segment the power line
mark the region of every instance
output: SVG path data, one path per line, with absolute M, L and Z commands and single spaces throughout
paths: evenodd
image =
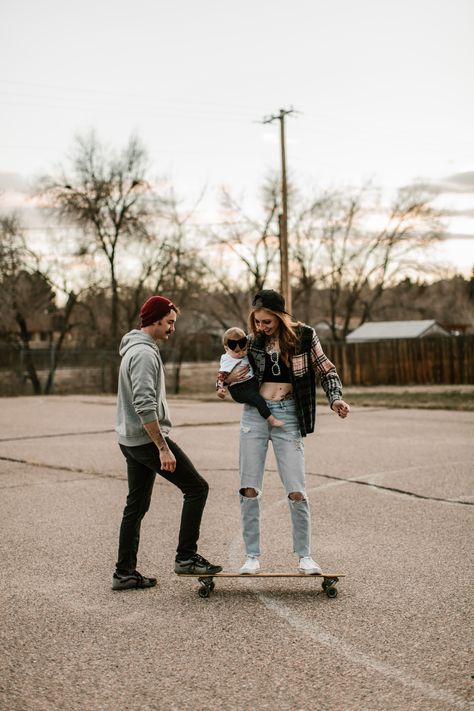
M 198 103 L 207 106 L 205 107 L 214 106 L 226 110 L 232 114 L 238 111 L 245 112 L 250 115 L 255 113 L 256 106 L 245 106 L 213 101 L 212 99 L 194 99 L 190 101 L 182 97 L 178 97 L 159 99 L 156 94 L 140 92 L 125 92 L 121 89 L 116 91 L 108 89 L 87 89 L 79 87 L 65 86 L 0 79 L 0 85 L 4 84 L 22 87 L 30 86 L 39 89 L 49 89 L 59 92 L 75 93 L 96 95 L 102 99 L 107 97 L 123 100 L 124 98 L 139 99 L 145 101 L 158 100 L 168 104 L 178 104 L 195 107 Z M 47 98 L 56 100 L 57 97 L 51 96 L 39 96 L 29 93 L 23 92 L 23 95 L 30 96 L 34 98 Z M 63 97 L 68 99 L 73 97 Z

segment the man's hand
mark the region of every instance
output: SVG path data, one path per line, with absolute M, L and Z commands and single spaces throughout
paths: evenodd
M 219 388 L 217 391 L 217 396 L 221 399 L 225 399 L 226 395 L 226 389 L 224 388 Z
M 165 471 L 174 472 L 176 467 L 176 460 L 168 445 L 165 438 L 162 433 L 159 426 L 159 422 L 156 420 L 151 422 L 150 422 L 143 425 L 147 433 L 157 448 L 159 452 L 161 466 L 161 470 Z
M 175 457 L 167 445 L 159 448 L 159 453 L 161 465 L 161 469 L 165 471 L 174 472 L 176 467 L 176 461 Z
M 350 411 L 350 407 L 345 401 L 341 400 L 336 400 L 331 404 L 331 409 L 338 414 L 339 417 L 344 418 L 348 415 Z
M 243 379 L 248 373 L 250 369 L 249 365 L 244 365 L 233 369 L 231 373 L 226 377 L 226 383 L 231 384 Z

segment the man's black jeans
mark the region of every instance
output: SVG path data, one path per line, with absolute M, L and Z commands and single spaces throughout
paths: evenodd
M 123 575 L 132 573 L 136 570 L 141 522 L 149 507 L 156 473 L 178 487 L 184 496 L 176 559 L 186 560 L 196 553 L 202 515 L 208 494 L 209 486 L 196 470 L 192 463 L 179 446 L 167 437 L 166 440 L 176 460 L 176 468 L 174 472 L 162 471 L 158 448 L 153 443 L 132 447 L 119 445 L 127 461 L 128 484 L 129 489 L 120 529 L 118 559 L 116 566 L 116 572 Z

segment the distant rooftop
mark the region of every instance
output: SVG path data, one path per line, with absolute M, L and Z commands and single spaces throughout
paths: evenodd
M 451 334 L 445 329 L 435 320 L 409 320 L 405 321 L 392 321 L 370 322 L 365 323 L 350 333 L 347 337 L 347 342 L 356 342 L 376 340 L 415 338 L 420 338 L 428 336 L 448 336 Z

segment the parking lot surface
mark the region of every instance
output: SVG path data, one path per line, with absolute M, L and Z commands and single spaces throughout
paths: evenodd
M 124 461 L 113 434 L 115 398 L 94 396 L 3 398 L 0 410 L 0 545 L 2 574 L 0 578 L 0 708 L 12 711 L 72 711 L 125 709 L 129 711 L 239 711 L 252 709 L 358 711 L 399 710 L 436 711 L 473 708 L 472 608 L 473 594 L 473 435 L 474 413 L 415 410 L 354 409 L 346 421 L 319 407 L 316 433 L 306 438 L 307 486 L 313 515 L 312 554 L 324 569 L 343 571 L 336 599 L 328 599 L 316 578 L 220 579 L 208 600 L 199 598 L 197 580 L 175 576 L 173 566 L 182 496 L 175 487 L 157 477 L 151 507 L 143 522 L 139 559 L 139 571 L 158 576 L 157 588 L 116 593 L 111 590 L 119 527 L 127 489 Z M 173 438 L 187 452 L 211 487 L 204 515 L 199 552 L 228 571 L 237 570 L 243 561 L 238 502 L 238 445 L 240 406 L 233 403 L 172 400 Z M 262 571 L 296 571 L 297 560 L 292 552 L 289 511 L 271 452 L 264 484 Z

